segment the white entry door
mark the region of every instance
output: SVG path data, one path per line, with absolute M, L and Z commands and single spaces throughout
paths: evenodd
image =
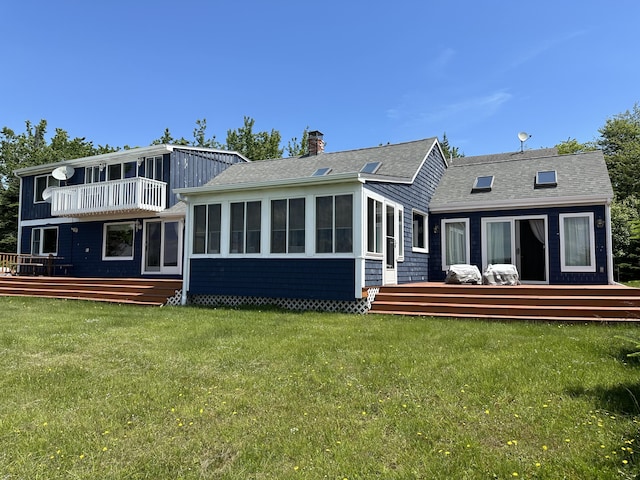
M 144 256 L 143 273 L 148 274 L 181 274 L 183 221 L 179 220 L 150 220 L 145 222 L 144 243 Z

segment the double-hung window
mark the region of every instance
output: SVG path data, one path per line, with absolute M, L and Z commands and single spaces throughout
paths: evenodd
M 572 214 L 559 214 L 560 226 L 560 246 L 561 270 L 565 272 L 595 272 L 596 268 L 594 230 L 594 217 L 592 212 Z
M 246 254 L 260 253 L 261 231 L 261 201 L 254 201 L 250 202 L 235 202 L 230 204 L 230 253 L 235 254 L 248 253 Z
M 50 255 L 48 254 L 57 255 L 58 238 L 58 227 L 43 227 L 41 228 L 33 228 L 31 240 L 31 251 L 32 255 Z
M 60 183 L 57 179 L 50 175 L 44 175 L 35 177 L 34 194 L 34 203 L 44 202 L 45 200 L 43 194 L 46 188 L 51 187 L 59 187 Z
M 414 210 L 412 213 L 412 246 L 414 251 L 424 252 L 428 252 L 428 218 L 427 214 Z
M 208 205 L 198 205 L 194 206 L 193 248 L 193 254 L 220 254 L 221 224 L 221 204 L 210 204 Z
M 295 198 L 293 199 L 280 199 L 271 201 L 271 253 L 303 253 L 305 250 L 305 198 Z
M 346 195 L 324 196 L 316 197 L 316 253 L 347 253 L 353 251 L 353 197 L 350 193 Z

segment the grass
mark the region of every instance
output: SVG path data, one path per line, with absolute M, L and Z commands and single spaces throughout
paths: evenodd
M 640 410 L 640 364 L 626 358 L 627 348 L 615 335 L 639 336 L 636 325 L 567 325 L 540 323 L 501 323 L 423 318 L 172 307 L 150 308 L 70 301 L 0 297 L 0 392 L 0 479 L 235 479 L 504 478 L 632 478 L 640 472 L 638 453 Z

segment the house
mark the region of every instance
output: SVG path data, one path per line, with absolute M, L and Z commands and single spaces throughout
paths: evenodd
M 184 212 L 173 206 L 178 202 L 173 190 L 179 187 L 195 187 L 204 184 L 233 164 L 249 162 L 246 158 L 234 152 L 184 146 L 157 145 L 148 147 L 123 150 L 112 153 L 19 169 L 15 173 L 20 179 L 20 196 L 18 238 L 18 253 L 54 257 L 54 273 L 83 277 L 136 277 L 147 276 L 180 278 L 182 274 L 182 251 L 184 227 Z
M 522 283 L 559 284 L 602 284 L 613 283 L 610 204 L 613 198 L 613 192 L 602 151 L 596 151 L 560 156 L 554 148 L 474 157 L 456 158 L 444 174 L 430 203 L 430 280 L 442 281 L 451 264 L 473 264 L 482 271 L 490 264 L 516 264 Z
M 322 132 L 309 132 L 309 155 L 298 157 L 234 164 L 202 187 L 177 189 L 176 193 L 186 202 L 185 260 L 183 302 L 208 304 L 266 302 L 294 308 L 336 309 L 358 311 L 364 302 L 363 289 L 383 285 L 427 280 L 429 275 L 428 230 L 428 212 L 430 200 L 448 164 L 436 138 L 356 150 L 328 153 L 323 151 L 324 142 Z

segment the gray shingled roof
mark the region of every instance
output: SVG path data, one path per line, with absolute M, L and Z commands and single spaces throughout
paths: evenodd
M 556 199 L 559 204 L 566 204 L 587 198 L 609 199 L 614 196 L 602 151 L 597 151 L 566 155 L 558 155 L 553 148 L 522 152 L 455 159 L 452 166 L 447 169 L 430 203 L 430 210 L 439 212 L 477 208 L 488 209 L 493 205 L 505 208 L 511 204 L 520 206 L 525 205 L 547 205 Z M 536 172 L 556 169 L 557 175 L 557 186 L 549 188 L 534 188 Z M 472 187 L 477 176 L 494 176 L 492 191 L 472 193 Z
M 330 179 L 332 175 L 355 173 L 356 175 L 367 162 L 381 162 L 381 166 L 375 174 L 361 176 L 382 181 L 386 180 L 411 181 L 414 177 L 428 154 L 436 143 L 436 137 L 426 139 L 403 143 L 362 149 L 330 153 L 325 152 L 317 155 L 258 161 L 233 165 L 205 185 L 213 187 L 220 185 L 227 186 L 260 183 L 275 183 L 310 177 L 317 169 L 327 167 L 331 168 L 331 172 L 324 178 Z

